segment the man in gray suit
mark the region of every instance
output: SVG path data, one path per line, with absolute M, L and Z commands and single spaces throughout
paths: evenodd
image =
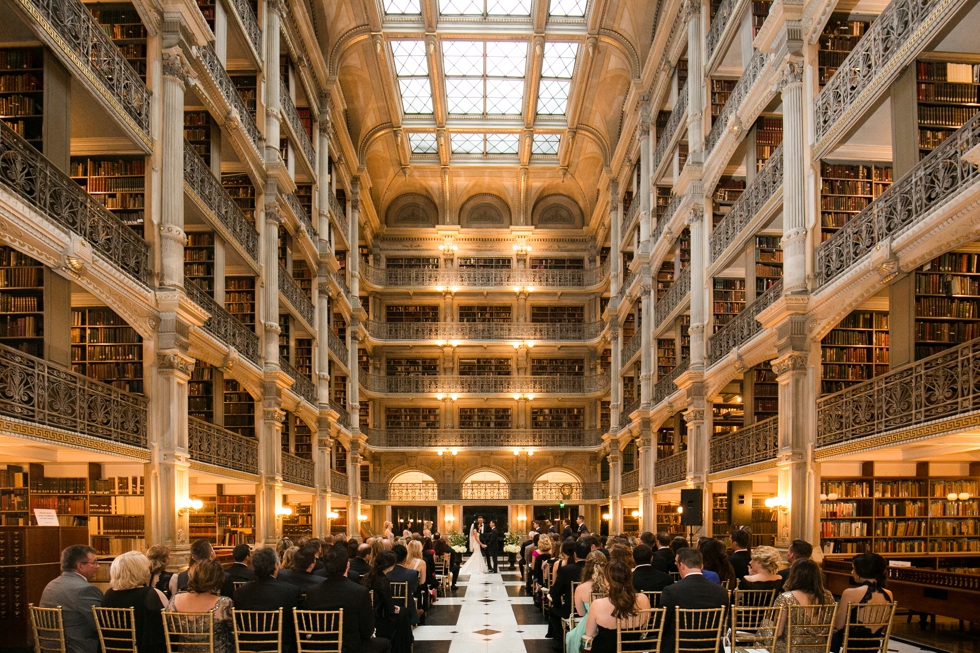
M 99 566 L 94 548 L 83 545 L 74 545 L 63 550 L 61 558 L 62 574 L 50 582 L 43 591 L 40 602 L 41 607 L 50 608 L 61 607 L 67 648 L 68 653 L 98 653 L 100 647 L 92 607 L 101 605 L 103 595 L 100 589 L 90 583 L 95 577 Z

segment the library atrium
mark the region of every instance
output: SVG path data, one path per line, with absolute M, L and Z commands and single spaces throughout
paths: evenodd
M 922 616 L 922 630 L 980 646 L 980 103 L 980 5 L 971 0 L 0 0 L 0 558 L 0 620 L 12 646 L 30 646 L 26 606 L 40 596 L 36 577 L 67 543 L 90 544 L 103 560 L 158 543 L 170 547 L 174 567 L 186 565 L 190 543 L 204 537 L 219 549 L 341 534 L 362 539 L 385 531 L 463 531 L 479 515 L 525 540 L 535 521 L 583 518 L 588 531 L 605 536 L 649 532 L 730 540 L 731 529 L 748 527 L 754 546 L 810 541 L 835 594 L 847 586 L 854 554 L 881 553 L 900 608 Z M 54 541 L 22 548 L 42 531 L 37 512 L 61 525 Z

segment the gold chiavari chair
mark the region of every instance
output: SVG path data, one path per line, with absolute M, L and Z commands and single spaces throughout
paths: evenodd
M 134 608 L 110 608 L 93 606 L 92 609 L 101 646 L 102 653 L 136 653 L 137 649 Z
M 617 653 L 659 653 L 662 641 L 662 636 L 665 619 L 665 609 L 658 608 L 640 610 L 638 616 L 625 620 L 617 619 Z
M 649 599 L 651 608 L 659 608 L 661 599 L 662 592 L 658 591 L 643 591 L 639 592 L 646 595 Z
M 675 609 L 675 651 L 682 651 L 686 653 L 719 653 L 723 628 L 725 623 L 726 607 L 705 609 Z
M 437 580 L 437 593 L 445 597 L 449 596 L 451 589 L 451 572 L 448 563 L 442 559 L 435 560 L 435 576 Z
M 845 624 L 843 645 L 842 650 L 851 653 L 887 653 L 892 621 L 898 603 L 893 603 L 875 604 L 870 603 L 851 606 Z
M 794 605 L 788 606 L 787 631 L 788 653 L 828 653 L 833 633 L 833 625 L 837 608 L 837 604 L 817 604 L 813 605 Z
M 250 611 L 233 609 L 233 620 L 237 653 L 277 653 L 282 650 L 283 612 L 281 608 L 273 611 Z
M 186 613 L 163 611 L 162 615 L 166 645 L 169 653 L 214 653 L 213 612 L 199 613 Z
M 746 590 L 736 589 L 732 595 L 732 606 L 757 607 L 767 607 L 772 605 L 776 595 L 776 590 Z
M 542 563 L 540 565 L 542 580 L 536 591 L 540 592 L 541 600 L 541 605 L 542 615 L 546 614 L 547 610 L 557 597 L 551 598 L 549 593 L 551 584 L 551 565 Z
M 294 610 L 294 620 L 298 653 L 341 653 L 343 641 L 343 611 L 320 611 Z
M 66 646 L 61 607 L 51 608 L 43 608 L 28 604 L 31 617 L 31 622 L 35 643 L 35 653 L 66 653 Z
M 777 629 L 784 613 L 784 607 L 734 605 L 731 612 L 731 631 L 728 641 L 732 646 L 735 653 L 747 653 L 747 649 L 765 649 L 771 652 L 775 650 Z
M 400 605 L 403 609 L 407 609 L 410 605 L 409 600 L 409 586 L 407 582 L 391 582 L 390 584 L 393 602 L 397 605 Z
M 238 589 L 248 582 L 249 581 L 233 581 L 233 591 Z
M 578 616 L 574 603 L 574 599 L 577 589 L 582 583 L 579 581 L 573 581 L 570 583 L 571 589 L 570 591 L 573 602 L 572 608 L 569 617 L 566 619 L 562 619 L 562 625 L 563 635 L 562 640 L 564 643 L 564 635 L 575 628 L 581 617 Z

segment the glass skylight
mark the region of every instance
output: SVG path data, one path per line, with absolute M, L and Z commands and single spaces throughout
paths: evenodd
M 457 154 L 484 154 L 484 135 L 471 133 L 451 133 L 451 143 L 452 153 Z
M 404 114 L 431 114 L 433 110 L 431 87 L 428 75 L 428 65 L 424 40 L 395 40 L 390 43 L 403 105 Z
M 522 111 L 528 45 L 526 41 L 450 41 L 443 41 L 443 52 L 446 81 L 448 110 L 450 114 L 477 115 L 520 115 Z
M 551 0 L 549 15 L 554 16 L 580 17 L 584 17 L 587 5 L 587 0 Z
M 486 135 L 486 148 L 487 154 L 518 154 L 519 134 L 513 133 L 492 133 Z
M 384 10 L 386 14 L 421 14 L 421 0 L 384 0 Z
M 542 64 L 542 77 L 538 91 L 537 114 L 542 115 L 562 115 L 566 113 L 567 102 L 578 49 L 578 43 L 548 42 L 545 48 Z
M 410 149 L 413 154 L 433 154 L 438 152 L 436 134 L 428 132 L 414 132 L 409 134 Z
M 529 16 L 531 0 L 440 0 L 440 13 L 444 15 L 459 15 L 480 16 L 484 15 L 507 16 Z
M 451 148 L 453 154 L 473 154 L 477 155 L 492 154 L 510 154 L 514 155 L 518 154 L 519 134 L 513 133 L 463 133 L 453 132 L 451 136 Z
M 560 134 L 552 133 L 543 134 L 541 133 L 535 133 L 532 145 L 532 154 L 549 155 L 557 155 L 561 138 Z

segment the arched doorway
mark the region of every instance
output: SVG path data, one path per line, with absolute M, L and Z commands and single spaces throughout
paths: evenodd
M 388 497 L 391 502 L 411 502 L 411 505 L 392 505 L 393 532 L 397 535 L 403 535 L 406 530 L 412 533 L 422 533 L 425 529 L 434 530 L 433 526 L 437 519 L 437 485 L 432 477 L 420 471 L 410 470 L 398 474 L 389 481 Z
M 463 479 L 461 498 L 465 501 L 478 501 L 478 505 L 463 507 L 463 523 L 468 532 L 470 525 L 479 517 L 483 517 L 488 528 L 490 520 L 494 520 L 501 533 L 507 531 L 508 507 L 502 503 L 509 500 L 510 485 L 508 480 L 501 474 L 492 470 L 480 470 Z
M 579 512 L 579 505 L 573 502 L 582 500 L 582 485 L 581 480 L 569 472 L 561 470 L 552 470 L 539 475 L 535 480 L 532 488 L 534 504 L 533 510 L 534 518 L 538 520 L 547 520 L 559 527 L 557 532 L 561 533 L 560 521 L 567 518 L 572 525 Z

